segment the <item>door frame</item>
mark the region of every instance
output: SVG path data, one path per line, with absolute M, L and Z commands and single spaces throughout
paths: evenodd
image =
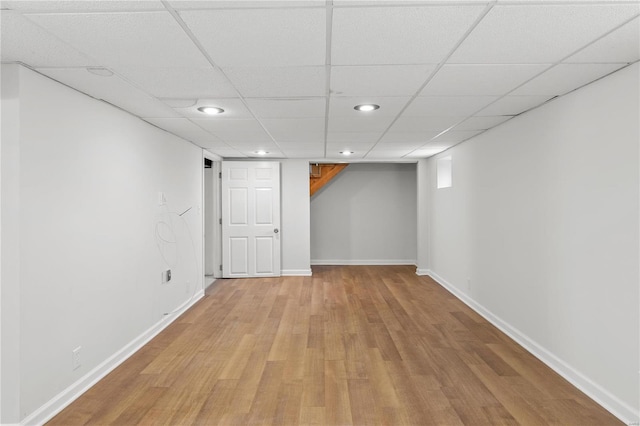
M 207 187 L 205 183 L 204 160 L 207 159 L 212 160 L 213 182 L 210 188 L 214 191 L 213 198 L 213 220 L 214 224 L 213 241 L 214 275 L 213 273 L 214 281 L 222 277 L 222 272 L 221 268 L 222 262 L 222 251 L 221 216 L 221 182 L 220 175 L 222 158 L 203 149 L 202 160 L 201 164 L 202 170 L 202 203 L 203 207 L 202 216 L 202 227 L 203 233 L 202 237 L 203 241 L 202 248 L 203 253 L 202 272 L 204 278 L 206 271 L 205 267 L 207 254 L 206 249 L 206 235 L 205 231 L 206 227 L 205 196 L 205 191 Z M 204 286 L 205 290 L 210 283 L 205 282 Z

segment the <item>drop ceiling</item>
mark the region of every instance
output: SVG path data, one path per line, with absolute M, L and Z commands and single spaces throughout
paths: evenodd
M 181 137 L 224 158 L 256 157 L 258 149 L 266 151 L 271 158 L 301 158 L 319 161 L 339 159 L 341 151 L 353 151 L 352 161 L 395 161 L 429 157 L 555 98 L 563 95 L 640 60 L 640 1 L 540 0 L 398 1 L 220 1 L 1 1 L 1 62 L 19 63 L 86 94 L 112 104 L 160 128 Z M 224 108 L 224 114 L 207 117 L 196 110 L 204 104 Z M 375 102 L 381 108 L 369 113 L 354 111 L 354 105 Z

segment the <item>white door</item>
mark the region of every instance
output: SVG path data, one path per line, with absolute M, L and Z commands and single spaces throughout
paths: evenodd
M 223 278 L 245 277 L 280 276 L 280 164 L 276 162 L 230 162 L 222 162 L 222 200 Z

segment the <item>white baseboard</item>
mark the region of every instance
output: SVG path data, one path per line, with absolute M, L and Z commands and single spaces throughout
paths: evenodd
M 311 259 L 311 265 L 351 265 L 355 266 L 360 265 L 364 266 L 367 265 L 415 265 L 417 260 L 413 259 L 401 259 L 397 260 L 379 259 L 364 259 L 360 260 L 348 259 Z
M 432 271 L 426 270 L 427 274 L 435 281 L 484 318 L 518 343 L 533 355 L 599 404 L 627 425 L 638 424 L 640 420 L 640 414 L 630 406 L 556 356 L 523 333 L 500 318 Z
M 416 275 L 421 276 L 426 276 L 430 275 L 430 271 L 431 270 L 427 269 L 416 268 Z
M 310 269 L 291 269 L 287 270 L 281 270 L 281 276 L 312 276 L 312 270 Z
M 156 336 L 205 295 L 202 289 L 200 292 L 195 294 L 192 300 L 181 309 L 172 314 L 165 317 L 85 375 L 66 389 L 61 392 L 21 421 L 20 425 L 42 425 L 48 421 L 88 390 L 94 385 L 126 360 Z

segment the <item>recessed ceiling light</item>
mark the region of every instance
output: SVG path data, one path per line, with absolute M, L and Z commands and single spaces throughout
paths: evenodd
M 108 77 L 113 76 L 114 73 L 110 70 L 106 68 L 102 67 L 87 67 L 86 70 L 95 75 L 106 77 Z
M 354 153 L 353 151 L 348 151 L 348 150 L 346 151 L 342 151 L 339 153 L 345 156 L 348 156 Z
M 268 153 L 267 151 L 261 150 L 257 150 L 259 151 L 255 151 L 255 154 L 260 155 L 267 155 Z
M 224 112 L 224 109 L 218 107 L 208 106 L 205 106 L 197 108 L 198 110 L 199 111 L 209 115 L 213 115 L 220 114 Z
M 376 110 L 380 108 L 380 106 L 375 104 L 362 104 L 354 107 L 354 109 L 363 112 L 368 112 Z

